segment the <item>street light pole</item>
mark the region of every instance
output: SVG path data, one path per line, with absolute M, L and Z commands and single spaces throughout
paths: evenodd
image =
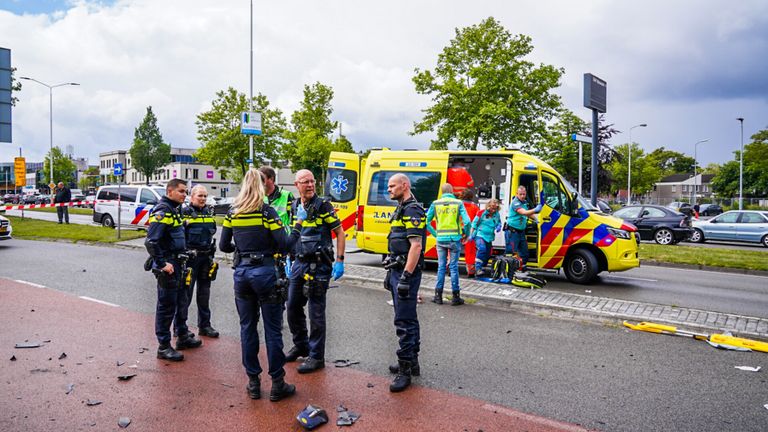
M 32 81 L 42 85 L 49 89 L 49 125 L 50 147 L 50 183 L 54 183 L 53 153 L 53 124 L 52 117 L 53 119 L 52 102 L 52 92 L 53 88 L 64 86 L 78 86 L 81 84 L 72 82 L 62 83 L 54 85 L 50 85 L 36 79 L 28 77 L 20 77 L 20 79 Z
M 705 140 L 700 140 L 695 143 L 694 168 L 694 186 L 693 197 L 692 201 L 694 206 L 696 204 L 697 192 L 697 183 L 698 185 L 697 176 L 697 148 L 699 144 L 710 141 L 708 140 L 710 139 L 703 139 Z
M 630 127 L 629 132 L 629 138 L 630 138 L 628 146 L 628 163 L 627 198 L 627 205 L 629 205 L 631 200 L 631 160 L 632 138 L 632 129 L 639 127 L 645 127 L 648 125 L 644 123 Z
M 249 102 L 250 112 L 253 112 L 253 0 L 251 0 L 250 3 L 250 73 L 249 77 L 250 81 L 250 93 Z M 249 169 L 252 169 L 254 166 L 253 161 L 254 157 L 253 144 L 253 135 L 249 135 Z
M 736 118 L 740 122 L 741 138 L 740 153 L 739 176 L 739 210 L 742 210 L 743 194 L 743 144 L 744 140 L 743 127 L 744 118 Z

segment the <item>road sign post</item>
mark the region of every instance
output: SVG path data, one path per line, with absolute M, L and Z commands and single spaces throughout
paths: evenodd
M 113 167 L 113 176 L 117 177 L 118 183 L 118 197 L 117 228 L 117 239 L 121 239 L 121 185 L 122 181 L 121 177 L 123 174 L 123 168 L 122 163 L 115 163 Z

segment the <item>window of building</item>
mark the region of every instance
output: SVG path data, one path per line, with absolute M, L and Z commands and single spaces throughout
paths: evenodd
M 676 192 L 676 185 L 672 185 L 671 188 L 671 192 Z
M 192 176 L 193 179 L 198 179 L 199 171 L 198 169 L 193 169 Z
M 222 172 L 224 171 L 220 172 L 220 176 L 221 180 L 226 180 L 224 172 Z

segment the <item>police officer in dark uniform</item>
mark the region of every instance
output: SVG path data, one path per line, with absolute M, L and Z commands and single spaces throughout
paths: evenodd
M 157 279 L 157 289 L 158 297 L 156 310 L 155 329 L 159 344 L 157 358 L 180 362 L 184 357 L 177 350 L 199 347 L 202 342 L 189 332 L 186 323 L 186 310 L 188 306 L 187 293 L 183 285 L 183 281 L 187 257 L 186 252 L 184 228 L 179 208 L 187 193 L 186 181 L 173 179 L 166 185 L 166 194 L 152 210 L 145 245 L 152 259 L 152 270 Z M 170 326 L 175 321 L 175 332 L 177 336 L 176 350 L 172 349 Z
M 293 205 L 294 226 L 289 238 L 289 246 L 293 263 L 291 270 L 287 311 L 287 318 L 293 338 L 294 346 L 286 355 L 286 361 L 294 361 L 300 357 L 306 358 L 296 370 L 300 373 L 309 373 L 324 367 L 326 332 L 326 294 L 331 278 L 335 280 L 341 277 L 344 272 L 345 233 L 331 203 L 323 200 L 315 194 L 315 179 L 311 171 L 303 169 L 297 172 L 295 182 L 300 198 Z M 336 234 L 337 255 L 334 260 L 331 232 Z M 310 323 L 310 330 L 308 335 L 304 308 L 307 303 Z
M 210 209 L 206 204 L 208 194 L 205 186 L 198 184 L 192 188 L 190 195 L 190 203 L 181 209 L 185 227 L 187 252 L 190 258 L 187 264 L 190 270 L 189 281 L 185 281 L 189 303 L 191 304 L 195 288 L 197 288 L 196 300 L 198 313 L 198 326 L 200 335 L 215 338 L 220 334 L 211 325 L 211 313 L 209 305 L 211 281 L 215 279 L 219 265 L 213 260 L 216 248 L 214 235 L 217 229 L 215 221 Z
M 411 384 L 411 375 L 420 376 L 418 357 L 420 346 L 420 329 L 417 314 L 417 297 L 421 280 L 426 238 L 426 219 L 424 210 L 411 193 L 408 176 L 399 173 L 392 176 L 388 182 L 388 191 L 391 199 L 398 201 L 398 205 L 390 220 L 390 233 L 388 237 L 388 246 L 389 254 L 384 265 L 388 270 L 385 282 L 387 289 L 391 291 L 395 311 L 394 323 L 400 347 L 397 351 L 398 364 L 390 366 L 390 372 L 397 374 L 390 386 L 390 392 L 401 392 Z
M 264 191 L 259 172 L 251 168 L 244 177 L 240 192 L 224 221 L 219 249 L 228 253 L 234 252 L 234 288 L 236 305 L 240 320 L 241 333 L 242 361 L 249 379 L 246 389 L 251 399 L 261 398 L 260 375 L 262 371 L 258 357 L 259 347 L 258 324 L 260 312 L 263 316 L 266 348 L 272 386 L 270 393 L 270 401 L 278 401 L 295 393 L 295 386 L 285 382 L 283 343 L 281 331 L 287 281 L 278 279 L 276 266 L 283 266 L 275 261 L 275 255 L 285 254 L 287 247 L 287 237 L 285 229 L 275 210 L 264 203 Z

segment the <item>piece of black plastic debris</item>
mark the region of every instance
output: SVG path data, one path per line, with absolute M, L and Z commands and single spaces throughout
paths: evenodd
M 61 360 L 67 357 L 67 354 L 64 352 L 62 352 L 60 356 L 59 355 L 58 359 Z
M 45 340 L 41 342 L 45 343 L 49 343 L 52 341 L 50 340 Z
M 144 347 L 140 347 L 139 349 L 139 353 L 141 354 L 147 351 L 149 351 L 149 349 Z
M 86 404 L 88 406 L 94 406 L 102 404 L 102 401 L 96 400 L 87 399 Z
M 37 348 L 42 346 L 42 343 L 38 342 L 32 342 L 24 341 L 26 342 L 15 343 L 15 348 L 23 349 L 24 348 Z
M 17 360 L 15 356 L 16 355 L 12 355 L 12 358 L 11 356 L 10 361 L 15 361 Z
M 509 334 L 513 331 L 511 330 L 507 330 L 506 333 Z
M 86 272 L 86 269 L 82 269 L 82 272 Z
M 35 312 L 35 309 L 32 309 L 29 311 L 34 312 Z
M 75 385 L 71 383 L 66 385 L 66 394 L 69 394 L 73 392 L 74 388 Z
M 336 368 L 348 367 L 355 364 L 359 364 L 361 362 L 357 361 L 353 361 L 348 359 L 338 359 L 333 361 L 334 364 Z
M 123 428 L 127 428 L 130 423 L 131 423 L 131 419 L 127 417 L 120 417 L 118 421 L 118 423 L 119 427 Z
M 118 380 L 125 381 L 129 380 L 138 375 L 136 374 L 127 374 L 129 375 L 124 375 L 118 376 Z
M 49 356 L 48 361 L 51 361 L 52 359 L 52 357 L 50 357 Z
M 341 413 L 342 412 L 347 411 L 347 408 L 342 404 L 341 404 L 336 408 L 337 412 Z
M 374 386 L 374 384 L 372 383 L 367 383 L 367 388 L 373 388 Z
M 124 364 L 126 363 L 123 361 L 119 361 L 119 359 L 116 363 L 118 367 L 123 365 Z
M 36 368 L 31 370 L 30 369 L 30 373 L 46 373 L 51 371 L 47 368 Z

